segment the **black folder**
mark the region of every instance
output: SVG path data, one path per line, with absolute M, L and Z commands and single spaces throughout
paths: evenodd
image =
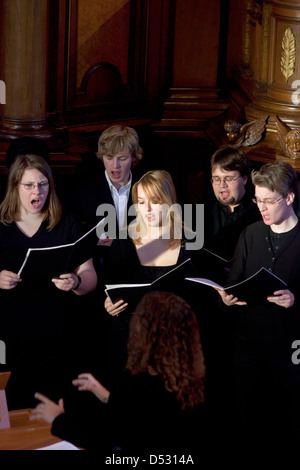
M 220 289 L 225 291 L 229 294 L 235 295 L 240 301 L 244 301 L 251 305 L 256 305 L 262 302 L 266 301 L 267 297 L 273 295 L 275 291 L 287 289 L 287 284 L 281 279 L 264 267 L 262 267 L 253 275 L 237 284 L 225 287 L 221 286 L 210 279 L 200 278 L 186 278 L 186 280 L 195 282 Z
M 40 248 L 32 248 L 28 249 L 24 260 L 18 273 L 23 281 L 35 281 L 39 283 L 46 281 L 51 281 L 51 278 L 58 277 L 62 274 L 71 272 L 83 263 L 92 258 L 94 250 L 99 238 L 97 235 L 97 227 L 104 223 L 102 219 L 98 224 L 73 243 L 55 246 Z
M 128 304 L 127 311 L 134 311 L 135 307 L 145 294 L 157 290 L 171 292 L 180 295 L 180 286 L 183 286 L 185 277 L 190 270 L 192 265 L 190 257 L 182 263 L 157 279 L 151 283 L 139 284 L 120 284 L 106 285 L 105 292 L 113 304 L 122 299 Z

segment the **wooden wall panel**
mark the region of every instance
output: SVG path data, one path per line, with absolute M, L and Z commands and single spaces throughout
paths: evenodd
M 103 129 L 117 121 L 136 127 L 152 163 L 156 161 L 172 171 L 181 187 L 179 191 L 184 197 L 187 185 L 186 176 L 203 170 L 203 163 L 211 153 L 211 140 L 207 130 L 210 121 L 225 111 L 228 106 L 221 94 L 220 81 L 226 57 L 226 11 L 230 0 L 44 0 L 48 7 L 48 24 L 41 30 L 48 33 L 42 41 L 45 52 L 43 57 L 47 63 L 43 73 L 38 78 L 46 92 L 45 107 L 45 120 L 50 129 L 46 137 L 40 129 L 34 129 L 34 134 L 49 139 L 52 163 L 63 176 L 74 169 L 80 156 L 89 166 L 99 136 Z M 23 5 L 25 22 L 32 18 L 38 23 L 37 15 L 32 13 L 32 0 L 17 0 Z M 27 61 L 29 69 L 28 80 L 32 82 L 31 72 L 35 69 L 34 58 L 29 53 Z M 29 101 L 30 110 L 34 124 L 37 112 Z M 26 128 L 23 134 L 32 135 L 33 131 Z M 10 32 L 5 27 L 5 34 L 12 34 L 15 23 Z M 0 156 L 4 159 L 5 145 Z M 13 4 L 16 0 L 4 0 Z M 5 1 L 0 0 L 0 7 Z
M 226 61 L 226 44 L 220 44 L 220 38 L 221 26 L 226 28 L 226 15 L 221 17 L 222 8 L 220 0 L 211 1 L 207 0 L 177 0 L 174 18 L 174 29 L 172 47 L 170 51 L 172 55 L 172 74 L 168 85 L 167 96 L 163 103 L 163 112 L 161 121 L 157 125 L 158 131 L 165 134 L 169 129 L 171 133 L 175 131 L 184 135 L 188 132 L 190 137 L 195 136 L 195 133 L 201 134 L 207 127 L 211 119 L 221 114 L 226 110 L 227 106 L 220 94 L 219 82 L 220 76 L 220 69 Z M 227 4 L 223 10 L 227 13 Z
M 198 87 L 217 86 L 217 81 L 219 44 L 220 16 L 220 0 L 214 0 L 212 9 L 212 4 L 211 0 L 176 0 L 176 15 L 174 45 L 173 87 Z
M 227 69 L 226 74 L 228 77 L 232 76 L 232 71 L 242 65 L 249 65 L 249 53 L 245 54 L 245 37 L 247 4 L 248 0 L 231 0 L 230 5 L 228 25 L 228 30 L 230 33 L 227 38 Z
M 77 23 L 76 58 L 76 87 L 80 88 L 85 73 L 95 64 L 105 62 L 112 64 L 117 68 L 121 76 L 123 84 L 127 82 L 128 66 L 129 37 L 130 15 L 130 0 L 111 0 L 108 2 L 104 0 L 77 0 Z
M 101 131 L 111 123 L 122 122 L 135 126 L 142 133 L 148 131 L 149 142 L 152 136 L 182 137 L 184 141 L 192 139 L 193 154 L 197 154 L 199 141 L 203 140 L 207 143 L 209 138 L 205 131 L 210 120 L 223 112 L 227 106 L 220 94 L 219 82 L 220 74 L 220 63 L 225 61 L 226 44 L 221 44 L 220 29 L 226 25 L 222 16 L 223 2 L 218 0 L 102 0 L 45 0 L 49 6 L 48 43 L 44 45 L 48 51 L 47 79 L 40 77 L 47 92 L 45 113 L 50 115 L 55 130 L 61 132 L 63 149 L 59 149 L 59 158 L 69 159 L 72 143 L 79 136 L 78 150 L 81 154 L 80 138 L 94 146 Z M 29 15 L 30 0 L 19 0 L 26 6 Z M 168 148 L 179 148 L 172 142 Z
M 64 76 L 64 91 L 63 116 L 68 126 L 122 119 L 151 118 L 148 114 L 149 109 L 148 104 L 151 100 L 151 86 L 157 87 L 159 79 L 159 66 L 149 61 L 160 56 L 159 46 L 154 56 L 152 52 L 157 39 L 161 33 L 161 13 L 163 0 L 117 0 L 108 2 L 96 0 L 90 0 L 86 2 L 82 0 L 60 0 L 61 4 L 65 2 L 65 15 L 66 19 L 65 42 L 68 46 L 64 62 L 64 69 L 60 71 Z M 153 11 L 158 11 L 153 26 Z M 58 47 L 58 54 L 63 54 L 62 48 Z

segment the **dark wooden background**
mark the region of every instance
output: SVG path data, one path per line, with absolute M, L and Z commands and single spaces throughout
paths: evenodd
M 6 103 L 0 105 L 0 183 L 4 187 L 6 179 L 5 153 L 12 140 L 22 135 L 35 135 L 47 140 L 51 151 L 51 164 L 59 187 L 63 191 L 76 184 L 76 178 L 84 172 L 91 172 L 97 165 L 95 154 L 98 139 L 103 129 L 115 123 L 123 123 L 137 128 L 145 154 L 143 169 L 158 167 L 170 171 L 176 183 L 180 202 L 202 202 L 206 189 L 207 171 L 210 157 L 216 148 L 227 141 L 224 123 L 228 118 L 244 123 L 268 115 L 267 132 L 259 144 L 246 149 L 255 166 L 277 158 L 284 158 L 275 130 L 272 116 L 278 115 L 293 128 L 300 127 L 300 109 L 291 102 L 293 80 L 300 79 L 300 65 L 298 52 L 293 73 L 286 81 L 280 70 L 282 36 L 287 27 L 292 27 L 297 43 L 300 36 L 300 1 L 198 0 L 72 0 L 0 0 L 0 78 L 6 85 Z M 298 161 L 290 161 L 299 172 Z

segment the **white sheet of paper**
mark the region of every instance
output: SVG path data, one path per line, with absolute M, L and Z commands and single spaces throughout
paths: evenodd
M 41 448 L 35 449 L 38 450 L 79 450 L 79 448 L 78 448 L 69 442 L 67 441 L 60 441 L 60 442 L 47 446 Z

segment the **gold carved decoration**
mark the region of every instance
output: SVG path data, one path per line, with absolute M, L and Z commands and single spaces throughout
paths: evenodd
M 293 129 L 287 125 L 284 121 L 279 118 L 279 116 L 275 116 L 274 119 L 277 132 L 279 140 L 281 146 L 285 157 L 288 157 L 292 159 L 300 159 L 300 129 Z
M 296 49 L 296 44 L 295 37 L 291 28 L 289 26 L 285 31 L 282 42 L 281 55 L 281 71 L 285 78 L 287 83 L 289 77 L 293 74 L 295 69 Z
M 269 116 L 249 122 L 242 125 L 234 120 L 229 120 L 224 123 L 224 128 L 226 131 L 228 140 L 233 143 L 235 147 L 246 146 L 250 146 L 254 145 L 259 142 L 262 138 L 266 130 L 266 126 L 267 120 Z

